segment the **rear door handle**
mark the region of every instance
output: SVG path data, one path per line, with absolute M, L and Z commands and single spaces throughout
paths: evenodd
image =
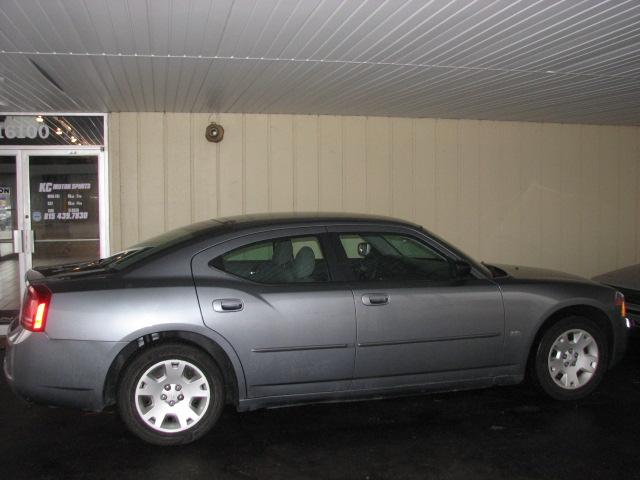
M 387 305 L 389 302 L 389 295 L 382 293 L 372 293 L 370 294 L 364 294 L 362 297 L 362 301 L 364 305 L 373 306 L 378 306 Z
M 243 309 L 243 302 L 239 299 L 218 299 L 213 301 L 213 307 L 214 311 L 222 313 L 240 311 Z

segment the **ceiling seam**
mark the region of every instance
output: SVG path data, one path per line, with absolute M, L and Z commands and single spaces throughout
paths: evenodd
M 157 59 L 185 58 L 201 60 L 223 60 L 233 62 L 258 62 L 263 61 L 267 62 L 308 63 L 346 65 L 382 66 L 401 67 L 409 67 L 427 69 L 465 70 L 472 71 L 506 73 L 516 72 L 520 73 L 543 74 L 570 77 L 626 78 L 631 77 L 620 74 L 592 74 L 581 72 L 535 69 L 466 66 L 441 64 L 388 62 L 372 62 L 366 61 L 344 60 L 303 59 L 271 57 L 246 57 L 224 56 L 219 55 L 211 56 L 178 55 L 132 54 L 56 52 L 33 52 L 0 50 L 0 55 L 47 56 L 97 57 L 115 57 L 124 58 Z

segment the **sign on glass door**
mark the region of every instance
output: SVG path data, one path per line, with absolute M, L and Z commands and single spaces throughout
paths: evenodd
M 33 250 L 32 263 L 33 267 L 93 260 L 100 257 L 100 235 L 98 165 L 98 156 L 30 156 L 29 161 L 31 225 L 33 233 Z

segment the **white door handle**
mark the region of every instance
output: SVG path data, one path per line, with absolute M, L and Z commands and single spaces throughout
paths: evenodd
M 22 253 L 23 249 L 23 242 L 22 231 L 20 230 L 13 230 L 13 253 L 17 254 Z

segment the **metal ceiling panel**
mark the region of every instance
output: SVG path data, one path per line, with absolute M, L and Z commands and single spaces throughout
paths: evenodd
M 628 124 L 640 124 L 640 3 L 636 0 L 409 0 L 3 0 L 0 4 L 0 109 L 7 111 L 137 111 L 311 113 L 520 120 Z

